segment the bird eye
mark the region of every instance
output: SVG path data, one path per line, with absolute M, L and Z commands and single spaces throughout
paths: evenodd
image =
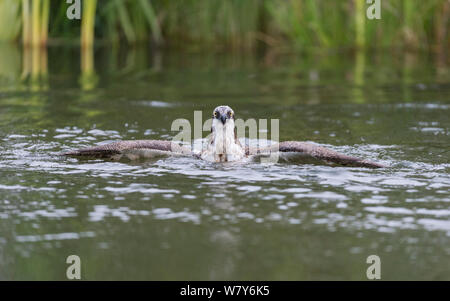
M 219 114 L 216 110 L 214 113 L 214 117 L 218 118 Z
M 227 114 L 229 118 L 230 117 L 232 116 L 232 112 L 230 111 L 229 110 Z

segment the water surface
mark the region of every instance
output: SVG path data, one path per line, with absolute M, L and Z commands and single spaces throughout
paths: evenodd
M 0 279 L 37 280 L 66 280 L 66 257 L 76 253 L 81 259 L 83 280 L 366 280 L 366 258 L 374 253 L 381 258 L 383 280 L 450 280 L 450 77 L 447 65 L 433 55 L 383 52 L 359 54 L 338 52 L 280 55 L 239 55 L 157 52 L 146 49 L 96 49 L 94 68 L 85 67 L 79 72 L 79 53 L 73 48 L 50 48 L 48 53 L 41 53 L 40 68 L 31 68 L 27 62 L 27 54 L 12 46 L 3 45 L 0 49 L 2 60 L 0 67 Z M 179 117 L 193 121 L 194 110 L 201 110 L 206 121 L 214 106 L 229 104 L 240 118 L 280 119 L 280 140 L 313 141 L 350 155 L 359 156 L 389 165 L 386 169 L 349 168 L 314 164 L 257 164 L 220 165 L 189 158 L 160 158 L 136 162 L 74 159 L 55 156 L 60 151 L 124 139 L 170 139 L 177 133 L 170 131 L 171 122 Z

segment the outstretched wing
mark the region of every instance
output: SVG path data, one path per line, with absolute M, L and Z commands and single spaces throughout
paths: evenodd
M 327 148 L 310 143 L 306 142 L 292 141 L 286 141 L 265 148 L 259 149 L 248 149 L 248 154 L 262 154 L 274 152 L 291 153 L 295 153 L 321 160 L 334 163 L 341 165 L 359 167 L 380 168 L 385 167 L 384 165 L 359 158 L 345 155 Z
M 116 142 L 92 147 L 84 148 L 63 153 L 61 155 L 69 156 L 84 157 L 107 158 L 118 159 L 126 155 L 130 159 L 135 159 L 145 157 L 153 157 L 159 155 L 171 155 L 175 154 L 186 155 L 190 155 L 193 153 L 187 148 L 170 141 L 156 140 L 136 140 L 132 141 L 120 141 Z

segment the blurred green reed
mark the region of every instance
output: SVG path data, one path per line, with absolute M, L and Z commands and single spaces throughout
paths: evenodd
M 0 40 L 12 40 L 18 37 L 20 30 L 22 24 L 20 16 L 21 9 L 20 2 L 16 0 L 0 0 Z
M 67 20 L 66 11 L 70 4 L 59 0 L 0 0 L 0 41 L 22 41 L 25 45 L 46 44 L 48 38 L 50 42 L 80 39 L 83 45 L 93 44 L 94 39 L 110 42 L 126 41 L 130 44 L 150 41 L 158 45 L 163 44 L 183 48 L 220 48 L 251 49 L 260 44 L 283 48 L 328 47 L 396 47 L 425 48 L 448 47 L 449 39 L 450 0 L 381 0 L 381 20 L 367 20 L 365 11 L 369 5 L 365 0 L 110 0 L 106 1 L 82 0 L 82 20 Z
M 35 46 L 47 44 L 48 36 L 48 30 L 50 14 L 50 0 L 13 0 L 18 7 L 18 13 L 14 14 L 15 20 L 12 22 L 18 24 L 19 29 L 22 28 L 22 41 L 24 45 L 31 45 Z M 0 21 L 0 26 L 6 30 L 11 28 L 8 21 L 1 18 Z M 0 0 L 0 14 L 3 14 L 1 6 L 5 6 L 11 7 L 10 0 Z M 17 38 L 21 31 L 16 31 L 14 35 L 10 35 L 10 39 L 3 39 L 6 40 L 17 39 Z
M 94 41 L 95 17 L 97 2 L 97 0 L 89 0 L 84 3 L 82 12 L 81 27 L 81 44 L 82 48 L 92 47 Z

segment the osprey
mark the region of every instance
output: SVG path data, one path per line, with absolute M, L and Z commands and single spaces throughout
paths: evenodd
M 294 141 L 287 141 L 260 148 L 256 147 L 242 146 L 237 137 L 235 126 L 235 115 L 233 110 L 228 106 L 218 106 L 213 110 L 211 133 L 206 148 L 199 153 L 195 153 L 188 148 L 171 141 L 157 140 L 146 140 L 122 141 L 65 152 L 60 155 L 82 157 L 107 158 L 117 160 L 124 157 L 130 159 L 148 158 L 163 155 L 170 155 L 193 156 L 200 159 L 212 162 L 233 162 L 273 155 L 277 155 L 282 159 L 299 157 L 317 159 L 324 162 L 347 166 L 377 168 L 386 167 L 381 164 L 358 158 L 342 154 L 327 148 L 306 142 Z

